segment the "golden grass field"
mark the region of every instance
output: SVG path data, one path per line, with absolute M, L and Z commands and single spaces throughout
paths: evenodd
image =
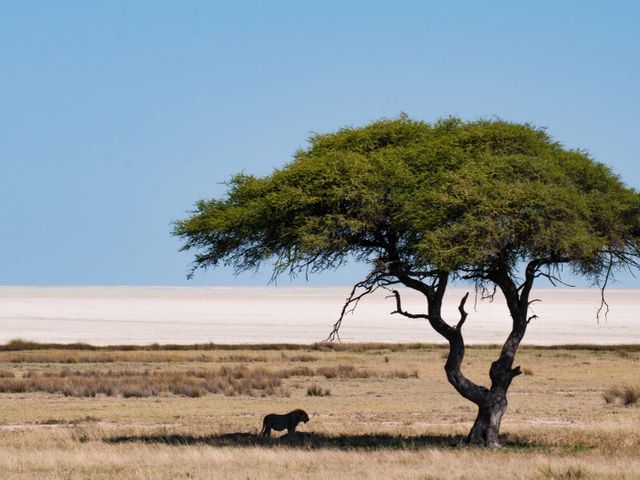
M 632 399 L 627 407 L 610 392 L 640 388 L 640 347 L 522 347 L 518 359 L 526 374 L 515 379 L 510 391 L 510 407 L 503 421 L 504 448 L 497 450 L 464 447 L 461 442 L 476 414 L 472 405 L 461 398 L 446 381 L 443 369 L 445 350 L 442 346 L 408 345 L 211 346 L 91 349 L 85 346 L 59 347 L 16 342 L 0 350 L 0 478 L 43 479 L 225 478 L 232 479 L 298 478 L 303 479 L 364 478 L 376 479 L 437 478 L 535 479 L 640 478 L 640 405 Z M 256 439 L 264 414 L 285 412 L 298 408 L 306 409 L 312 420 L 300 426 L 296 439 Z M 486 372 L 498 349 L 490 347 L 469 347 L 464 370 L 475 381 L 486 383 Z

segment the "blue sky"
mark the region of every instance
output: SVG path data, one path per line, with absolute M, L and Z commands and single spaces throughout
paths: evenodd
M 177 252 L 180 242 L 169 234 L 171 221 L 183 217 L 197 199 L 223 195 L 223 182 L 236 171 L 265 174 L 289 161 L 311 132 L 322 132 L 405 113 L 426 121 L 453 114 L 468 119 L 491 116 L 545 126 L 554 137 L 569 147 L 581 147 L 614 169 L 630 187 L 640 188 L 637 153 L 640 71 L 640 4 L 632 1 L 441 2 L 417 1 L 230 2 L 96 1 L 0 1 L 0 284 L 19 285 L 85 284 L 180 285 L 266 284 L 269 272 L 238 277 L 224 269 L 198 274 L 192 282 L 184 279 L 191 255 Z M 357 280 L 364 268 L 356 266 L 312 279 L 312 284 L 343 284 Z M 626 276 L 618 286 L 640 286 L 640 281 Z

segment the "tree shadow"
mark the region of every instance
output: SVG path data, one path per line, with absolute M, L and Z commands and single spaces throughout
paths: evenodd
M 180 446 L 203 445 L 221 447 L 285 447 L 311 450 L 320 449 L 327 449 L 346 450 L 359 449 L 416 450 L 435 447 L 444 448 L 452 448 L 464 446 L 465 437 L 461 435 L 427 435 L 409 436 L 385 434 L 337 435 L 328 435 L 310 432 L 297 432 L 292 440 L 284 436 L 268 438 L 249 433 L 231 433 L 199 436 L 184 434 L 169 434 L 117 436 L 105 438 L 105 442 L 114 444 L 134 442 L 149 443 L 156 443 Z M 525 448 L 529 449 L 541 446 L 519 441 L 505 441 L 504 446 L 518 449 Z

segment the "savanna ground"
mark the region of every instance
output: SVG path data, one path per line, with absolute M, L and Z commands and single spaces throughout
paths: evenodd
M 214 478 L 237 479 L 295 478 L 308 479 L 341 478 L 447 478 L 527 479 L 640 478 L 640 407 L 638 402 L 640 346 L 608 347 L 523 347 L 517 357 L 526 374 L 516 378 L 510 390 L 510 405 L 502 426 L 504 448 L 497 450 L 464 447 L 461 443 L 475 416 L 475 408 L 456 394 L 443 375 L 445 347 L 422 345 L 350 345 L 273 346 L 111 347 L 96 349 L 80 345 L 63 347 L 16 342 L 0 347 L 0 477 L 25 479 L 58 478 Z M 281 413 L 297 408 L 306 409 L 312 420 L 301 425 L 295 440 L 256 438 L 264 414 Z M 486 372 L 498 349 L 491 347 L 470 347 L 467 352 L 465 371 L 472 379 L 486 384 Z

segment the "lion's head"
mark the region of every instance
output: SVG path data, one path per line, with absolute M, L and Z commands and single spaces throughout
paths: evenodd
M 302 409 L 298 409 L 291 413 L 295 413 L 295 415 L 298 421 L 307 422 L 309 421 L 309 417 L 307 413 L 303 410 Z

